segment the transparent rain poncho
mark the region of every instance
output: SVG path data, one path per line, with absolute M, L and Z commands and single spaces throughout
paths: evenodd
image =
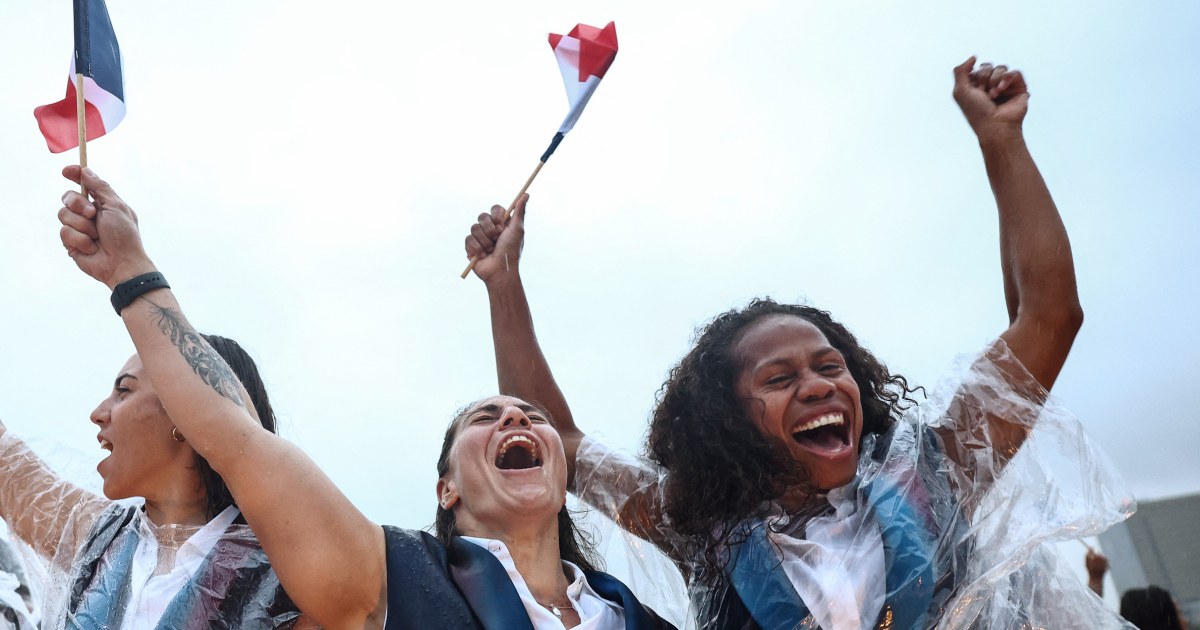
M 0 511 L 13 537 L 29 546 L 44 566 L 45 577 L 36 595 L 43 629 L 150 627 L 149 619 L 159 619 L 152 627 L 178 629 L 262 629 L 299 627 L 300 615 L 280 585 L 252 531 L 245 524 L 235 524 L 236 510 L 230 509 L 205 526 L 154 525 L 139 504 L 109 501 L 56 475 L 26 444 L 6 430 L 0 437 Z
M 672 531 L 669 518 L 644 519 L 645 510 L 661 514 L 662 492 L 670 476 L 647 462 L 585 438 L 578 454 L 575 484 L 579 498 L 621 525 L 628 540 L 626 556 L 632 571 L 657 577 L 628 580 L 644 601 L 671 601 L 671 580 L 662 578 L 661 556 L 627 531 L 640 532 L 690 575 L 688 619 L 701 629 L 974 628 L 1130 628 L 1059 561 L 1051 543 L 1095 535 L 1133 514 L 1134 501 L 1106 456 L 1088 441 L 1078 421 L 1040 386 L 1000 339 L 975 358 L 960 358 L 949 376 L 883 436 L 864 436 L 856 480 L 827 494 L 828 507 L 812 513 L 788 515 L 778 505 L 768 505 L 736 526 L 737 538 L 721 550 L 725 565 L 715 578 L 696 579 L 705 572 L 693 554 L 697 544 Z M 1016 455 L 994 450 L 988 421 L 1030 431 Z

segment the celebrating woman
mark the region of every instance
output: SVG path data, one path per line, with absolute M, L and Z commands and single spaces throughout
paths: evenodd
M 954 69 L 954 97 L 978 138 L 999 210 L 1003 272 L 1010 326 L 951 385 L 918 406 L 907 380 L 891 372 L 824 310 L 762 299 L 715 317 L 669 376 L 651 422 L 644 462 L 610 451 L 580 432 L 539 348 L 519 273 L 525 201 L 506 225 L 502 207 L 480 217 L 466 241 L 466 252 L 488 289 L 501 391 L 541 402 L 557 417 L 578 493 L 634 535 L 653 542 L 679 565 L 686 578 L 701 628 L 905 628 L 934 626 L 1061 627 L 1038 616 L 1046 611 L 1079 626 L 1069 598 L 1033 603 L 1031 581 L 1052 574 L 1016 575 L 1042 533 L 1024 539 L 1018 510 L 990 493 L 1034 427 L 1055 424 L 1064 412 L 1046 400 L 1082 321 L 1066 230 L 1022 138 L 1028 95 L 1022 73 L 985 64 L 975 71 L 973 58 Z
M 60 214 L 62 242 L 81 270 L 113 289 L 113 302 L 126 326 L 167 413 L 179 431 L 225 481 L 285 587 L 300 609 L 327 628 L 525 628 L 541 630 L 576 627 L 610 630 L 671 627 L 643 606 L 615 579 L 594 571 L 565 509 L 566 455 L 546 412 L 513 398 L 499 397 L 472 404 L 449 425 L 438 467 L 438 536 L 376 525 L 360 513 L 301 450 L 258 425 L 245 402 L 246 394 L 219 354 L 186 320 L 172 292 L 143 249 L 134 214 L 109 186 L 89 171 L 68 167 L 63 174 L 87 187 L 93 199 L 68 191 Z
M 288 628 L 309 627 L 282 588 L 220 475 L 193 448 L 161 403 L 154 380 L 136 354 L 121 367 L 110 393 L 91 414 L 100 447 L 110 453 L 97 467 L 104 482 L 102 498 L 56 475 L 19 439 L 0 423 L 0 514 L 14 533 L 50 564 L 42 615 L 42 628 Z M 233 370 L 231 377 L 245 383 L 256 424 L 266 433 L 275 431 L 275 420 L 266 391 L 254 362 L 234 340 L 205 334 L 204 338 Z M 142 505 L 116 504 L 116 500 L 142 497 Z

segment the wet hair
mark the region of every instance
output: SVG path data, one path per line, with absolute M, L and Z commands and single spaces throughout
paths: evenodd
M 276 434 L 276 419 L 265 387 L 255 362 L 243 348 L 234 340 L 216 335 L 201 335 L 226 362 L 245 388 L 264 429 Z M 206 506 L 208 519 L 213 518 L 229 506 L 236 504 L 230 491 L 221 477 L 215 472 L 204 458 L 197 454 L 196 461 L 202 483 L 206 492 Z
M 593 540 L 576 525 L 565 503 L 557 515 L 559 550 L 561 559 L 572 563 L 586 571 L 598 571 L 600 564 Z M 450 471 L 449 458 L 451 450 L 466 417 L 475 408 L 479 400 L 458 410 L 446 431 L 437 465 L 437 473 L 440 479 Z M 434 534 L 443 545 L 449 546 L 451 537 L 460 534 L 457 528 L 455 510 L 443 508 L 439 503 L 436 513 L 434 527 Z M 535 403 L 528 403 L 535 406 L 553 425 L 553 420 L 547 410 Z
M 1123 594 L 1120 603 L 1120 615 L 1141 630 L 1180 630 L 1181 626 L 1179 612 L 1173 599 L 1167 589 L 1152 585 L 1145 588 L 1130 589 Z
M 809 306 L 777 303 L 769 298 L 758 298 L 744 307 L 719 314 L 698 332 L 695 345 L 670 372 L 658 395 L 645 446 L 650 459 L 669 472 L 663 489 L 664 511 L 674 530 L 693 541 L 687 555 L 701 561 L 701 575 L 719 576 L 725 551 L 742 540 L 737 526 L 757 513 L 763 505 L 798 487 L 816 493 L 809 475 L 782 445 L 772 443 L 749 423 L 744 401 L 734 392 L 741 365 L 734 347 L 751 325 L 771 316 L 794 316 L 813 324 L 844 357 L 848 370 L 860 389 L 864 435 L 885 433 L 904 410 L 917 402 L 908 395 L 916 391 L 903 376 L 891 373 L 843 325 L 833 320 L 829 313 Z

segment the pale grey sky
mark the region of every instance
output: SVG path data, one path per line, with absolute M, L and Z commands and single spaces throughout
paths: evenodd
M 541 340 L 580 423 L 634 449 L 641 438 L 656 389 L 700 322 L 755 295 L 806 300 L 833 311 L 894 369 L 929 385 L 956 353 L 976 351 L 1005 327 L 994 206 L 973 136 L 950 97 L 952 67 L 971 54 L 1025 70 L 1032 95 L 1025 133 L 1071 234 L 1086 322 L 1055 391 L 1074 409 L 1142 499 L 1200 491 L 1200 396 L 1197 381 L 1200 160 L 1194 63 L 1200 56 L 1200 5 L 1193 2 L 1045 4 L 743 2 L 693 3 L 393 3 L 374 0 L 173 3 L 108 0 L 125 59 L 128 117 L 114 133 L 89 145 L 92 166 L 139 212 L 147 247 L 199 329 L 238 338 L 260 362 L 285 429 L 372 519 L 417 528 L 432 522 L 436 457 L 445 425 L 455 408 L 496 389 L 485 296 L 477 279 L 459 280 L 465 232 L 479 211 L 512 198 L 566 112 L 566 99 L 545 33 L 616 20 L 622 51 L 584 115 L 532 188 L 524 271 Z M 0 4 L 0 55 L 4 75 L 0 119 L 0 291 L 5 297 L 0 318 L 0 417 L 15 432 L 87 469 L 101 458 L 88 417 L 133 349 L 101 286 L 79 273 L 58 244 L 55 212 L 67 183 L 57 173 L 75 154 L 49 155 L 30 112 L 62 96 L 71 46 L 70 1 L 14 0 Z

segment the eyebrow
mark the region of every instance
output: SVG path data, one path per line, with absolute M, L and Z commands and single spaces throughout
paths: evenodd
M 769 360 L 753 367 L 753 373 L 757 373 L 763 370 L 777 365 L 791 363 L 788 359 L 782 357 Z M 838 349 L 831 346 L 825 346 L 811 353 L 813 358 L 823 358 L 831 353 L 835 353 L 844 359 L 844 355 Z
M 470 415 L 474 415 L 481 412 L 496 413 L 500 412 L 504 406 L 493 403 L 481 406 L 472 411 Z M 532 412 L 541 415 L 546 415 L 541 409 L 533 405 L 527 403 L 523 403 L 515 406 L 523 412 L 527 414 Z

